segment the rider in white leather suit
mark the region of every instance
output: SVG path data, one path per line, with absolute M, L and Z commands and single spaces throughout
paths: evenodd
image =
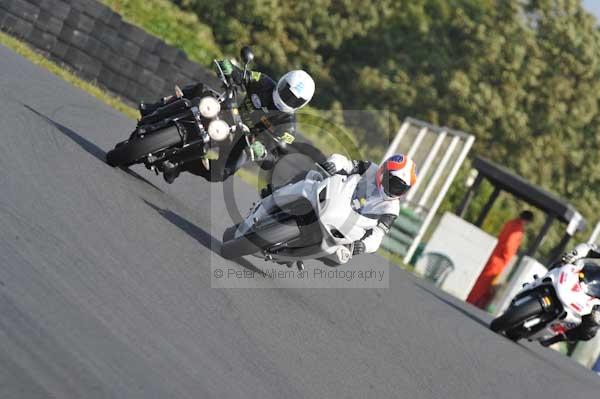
M 355 242 L 353 255 L 375 252 L 379 247 L 383 238 L 389 231 L 400 211 L 400 197 L 406 193 L 416 182 L 416 164 L 406 156 L 400 154 L 390 157 L 380 165 L 367 161 L 350 160 L 341 154 L 333 154 L 321 166 L 331 174 L 359 174 L 363 177 L 359 182 L 353 198 L 353 206 L 361 215 L 379 220 L 376 227 L 368 231 L 362 239 Z

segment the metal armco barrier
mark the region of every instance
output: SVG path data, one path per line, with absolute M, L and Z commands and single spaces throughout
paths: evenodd
M 410 117 L 405 119 L 383 158 L 385 159 L 397 152 L 403 152 L 416 161 L 418 168 L 418 179 L 415 185 L 404 198 L 401 211 L 389 234 L 382 243 L 384 248 L 403 257 L 404 263 L 409 263 L 439 207 L 475 140 L 474 136 L 457 130 L 436 126 Z

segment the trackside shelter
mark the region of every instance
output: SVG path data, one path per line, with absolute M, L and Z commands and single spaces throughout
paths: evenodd
M 570 204 L 538 186 L 527 181 L 506 168 L 481 157 L 476 157 L 472 165 L 476 173 L 473 183 L 468 189 L 455 214 L 449 213 L 444 214 L 423 250 L 423 255 L 415 264 L 416 273 L 434 281 L 444 290 L 461 299 L 465 300 L 497 242 L 496 237 L 484 232 L 481 227 L 501 192 L 508 193 L 532 208 L 536 208 L 545 214 L 545 220 L 540 230 L 519 258 L 507 268 L 500 278 L 507 282 L 503 291 L 499 292 L 492 304 L 496 311 L 501 311 L 510 300 L 510 296 L 526 281 L 534 275 L 545 272 L 545 265 L 557 258 L 564 250 L 572 236 L 584 226 L 584 220 L 580 213 Z M 534 259 L 547 233 L 555 223 L 564 225 L 564 234 L 559 243 L 551 250 L 547 259 Z M 486 179 L 494 188 L 473 223 L 464 219 L 474 197 L 480 194 L 481 184 Z M 447 271 L 442 269 L 443 262 Z
M 477 172 L 477 176 L 474 182 L 466 193 L 456 212 L 457 216 L 464 217 L 484 178 L 493 185 L 494 189 L 490 195 L 484 207 L 477 217 L 474 223 L 476 227 L 481 227 L 493 205 L 502 191 L 510 194 L 533 207 L 544 212 L 546 216 L 544 223 L 537 235 L 526 250 L 524 255 L 534 258 L 536 253 L 553 224 L 558 222 L 565 225 L 564 233 L 560 242 L 552 249 L 548 258 L 543 263 L 556 259 L 565 249 L 569 241 L 575 233 L 585 228 L 585 221 L 581 214 L 570 204 L 566 201 L 538 186 L 529 182 L 502 166 L 482 157 L 476 157 L 473 163 L 473 167 Z

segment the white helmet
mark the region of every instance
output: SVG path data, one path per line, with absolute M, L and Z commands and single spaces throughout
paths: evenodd
M 289 72 L 282 76 L 278 82 L 276 87 L 273 92 L 273 98 L 275 106 L 282 112 L 291 113 L 301 108 L 311 100 L 315 90 L 315 83 L 309 74 L 302 70 L 295 70 Z

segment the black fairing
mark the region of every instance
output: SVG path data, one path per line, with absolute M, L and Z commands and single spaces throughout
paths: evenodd
M 169 117 L 173 116 L 186 110 L 191 107 L 191 103 L 189 100 L 182 98 L 159 108 L 150 114 L 144 117 L 140 120 L 139 125 L 146 125 L 153 124 L 162 120 Z

